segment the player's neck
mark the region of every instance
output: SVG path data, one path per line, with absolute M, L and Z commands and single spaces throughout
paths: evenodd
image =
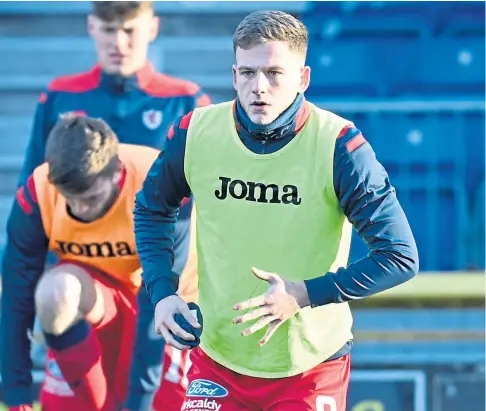
M 150 62 L 147 61 L 131 74 L 109 73 L 105 72 L 102 68 L 101 81 L 102 86 L 114 93 L 123 93 L 138 89 L 143 88 L 149 83 L 153 76 L 154 68 Z
M 275 120 L 271 124 L 262 125 L 253 123 L 248 116 L 238 100 L 236 103 L 236 119 L 238 123 L 245 131 L 249 133 L 255 138 L 260 140 L 265 139 L 274 139 L 283 138 L 289 135 L 289 133 L 294 133 L 298 127 L 297 120 L 299 114 L 305 102 L 305 100 L 302 94 L 298 94 L 293 103 Z

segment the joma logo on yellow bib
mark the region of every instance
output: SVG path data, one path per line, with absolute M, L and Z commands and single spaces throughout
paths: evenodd
M 225 200 L 229 196 L 235 199 L 261 203 L 281 204 L 287 204 L 300 205 L 302 200 L 299 196 L 297 187 L 293 185 L 285 185 L 281 188 L 275 184 L 266 184 L 257 182 L 237 180 L 233 180 L 227 177 L 219 177 L 221 187 L 215 191 L 215 196 L 220 200 Z

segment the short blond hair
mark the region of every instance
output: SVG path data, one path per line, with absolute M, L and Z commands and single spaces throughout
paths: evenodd
M 250 14 L 238 25 L 233 37 L 233 45 L 235 53 L 238 47 L 247 50 L 256 45 L 263 44 L 270 41 L 280 41 L 288 43 L 290 50 L 298 52 L 306 56 L 308 45 L 308 31 L 305 25 L 299 20 L 290 14 L 280 11 L 258 11 Z

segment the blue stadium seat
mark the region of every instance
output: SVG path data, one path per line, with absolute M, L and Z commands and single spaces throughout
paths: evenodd
M 440 187 L 433 185 L 421 184 L 408 185 L 400 180 L 395 180 L 394 184 L 397 190 L 397 196 L 406 214 L 418 247 L 421 271 L 447 271 L 464 269 L 466 264 L 467 210 L 465 188 L 461 185 Z
M 320 35 L 324 38 L 368 39 L 373 38 L 415 38 L 420 37 L 429 32 L 430 28 L 425 13 L 425 8 L 412 2 L 311 2 L 312 6 L 304 16 L 304 21 L 308 26 L 311 34 Z
M 478 5 L 483 5 L 482 10 L 468 9 L 463 9 L 457 10 L 453 13 L 449 12 L 444 15 L 440 16 L 437 31 L 438 36 L 456 37 L 471 37 L 484 38 L 485 32 L 485 16 L 484 3 L 480 2 L 477 2 Z
M 462 119 L 452 113 L 440 113 L 432 112 L 382 112 L 374 118 L 375 122 L 373 129 L 374 138 L 372 143 L 377 156 L 389 173 L 392 180 L 399 178 L 403 181 L 418 182 L 428 181 L 430 185 L 435 184 L 448 185 L 458 181 L 463 184 L 464 180 L 465 148 L 466 142 L 463 137 Z
M 325 16 L 334 15 L 338 16 L 351 15 L 358 15 L 361 13 L 373 13 L 377 15 L 380 13 L 384 15 L 397 14 L 425 14 L 432 9 L 436 10 L 436 7 L 430 7 L 429 2 L 414 2 L 392 1 L 348 1 L 344 2 L 324 1 L 308 2 L 308 4 L 303 14 L 303 18 L 311 18 L 314 16 Z M 434 2 L 434 6 L 437 4 L 445 3 L 447 2 Z
M 314 16 L 323 15 L 328 15 L 332 13 L 337 14 L 342 14 L 348 12 L 353 11 L 359 6 L 359 2 L 354 1 L 340 2 L 318 2 L 310 1 L 306 3 L 306 7 L 303 14 L 303 18 L 310 18 Z
M 413 110 L 410 108 L 416 103 L 404 101 L 370 103 L 362 105 L 354 104 L 357 109 L 343 109 L 343 103 L 333 105 L 324 101 L 319 102 L 319 106 L 325 109 L 329 109 L 354 122 L 363 133 L 377 153 L 379 160 L 386 165 L 390 172 L 395 176 L 399 164 L 403 163 L 404 155 L 398 157 L 395 152 L 395 147 L 405 144 L 405 150 L 413 150 L 414 157 L 426 154 L 432 162 L 441 161 L 440 169 L 443 173 L 443 178 L 448 178 L 453 171 L 451 161 L 461 168 L 460 173 L 465 175 L 467 191 L 472 193 L 477 189 L 480 182 L 484 179 L 485 161 L 485 122 L 484 99 L 471 101 L 456 100 L 437 102 L 425 102 Z M 371 109 L 374 104 L 382 108 Z M 396 103 L 396 111 L 392 106 Z M 420 169 L 414 171 L 419 174 Z M 393 138 L 393 144 L 389 143 Z
M 484 38 L 441 38 L 422 43 L 420 53 L 416 59 L 417 69 L 415 85 L 410 85 L 414 90 L 425 93 L 440 94 L 472 94 L 484 96 L 485 82 L 485 43 Z
M 483 103 L 462 105 L 461 101 L 433 106 L 425 104 L 412 110 L 413 103 L 397 102 L 397 111 L 385 104 L 374 104 L 378 107 L 372 111 L 373 102 L 367 110 L 361 108 L 352 109 L 352 104 L 344 103 L 327 106 L 325 101 L 319 106 L 330 109 L 351 120 L 362 130 L 375 151 L 378 159 L 386 168 L 393 184 L 399 192 L 399 198 L 407 213 L 419 247 L 422 269 L 432 271 L 448 268 L 464 269 L 471 265 L 471 251 L 465 256 L 468 248 L 478 249 L 478 234 L 467 236 L 469 219 L 480 221 L 468 214 L 473 202 L 477 202 L 478 194 L 472 197 L 470 193 L 476 193 L 480 184 L 484 180 L 485 158 L 485 125 L 484 110 L 479 108 Z M 349 264 L 368 255 L 368 249 L 354 230 Z M 473 230 L 479 226 L 484 233 L 484 224 L 474 224 Z
M 422 12 L 395 13 L 395 11 L 386 9 L 380 10 L 366 8 L 368 9 L 358 9 L 353 15 L 343 16 L 339 33 L 339 37 L 350 39 L 372 39 L 370 38 L 394 39 L 417 38 L 426 35 L 429 30 L 426 19 L 422 16 Z
M 484 110 L 476 110 L 472 111 L 468 111 L 460 115 L 463 120 L 463 126 L 462 133 L 466 146 L 466 158 L 468 159 L 466 167 L 466 185 L 468 192 L 473 193 L 477 190 L 479 185 L 484 178 L 485 168 L 485 138 L 486 134 L 485 129 L 485 114 Z
M 418 53 L 421 42 L 416 39 L 402 39 L 374 40 L 369 44 L 377 50 L 378 56 L 374 62 L 375 63 L 374 70 L 378 72 L 382 83 L 383 83 L 382 90 L 383 97 L 389 98 L 397 95 L 403 94 L 402 82 L 414 81 L 412 77 L 414 72 L 416 63 L 415 60 Z
M 373 116 L 373 135 L 372 144 L 379 160 L 388 171 L 392 184 L 396 187 L 398 197 L 407 215 L 419 249 L 421 270 L 456 270 L 465 268 L 465 242 L 467 230 L 467 201 L 464 176 L 465 158 L 465 141 L 463 137 L 463 120 L 453 113 L 441 112 L 402 113 L 393 111 L 380 113 Z M 351 262 L 366 255 L 367 251 L 361 239 L 355 233 L 352 243 Z
M 478 1 L 472 0 L 474 1 L 462 1 L 452 2 L 448 1 L 430 2 L 419 2 L 422 4 L 428 5 L 433 8 L 440 6 L 440 10 L 442 10 L 447 13 L 453 16 L 462 11 L 480 14 L 485 12 L 485 6 L 484 2 Z
M 436 36 L 472 36 L 484 38 L 485 22 L 485 3 L 478 1 L 453 1 L 449 2 L 439 2 L 444 4 L 438 9 L 437 13 Z M 434 2 L 432 5 L 438 4 Z
M 452 112 L 391 112 L 380 112 L 368 116 L 372 131 L 369 139 L 380 161 L 388 171 L 392 184 L 396 187 L 398 197 L 407 215 L 419 249 L 421 270 L 427 271 L 464 269 L 466 265 L 465 247 L 467 230 L 467 200 L 464 171 L 466 160 L 464 119 L 459 115 Z M 351 263 L 367 255 L 368 251 L 366 245 L 354 231 L 349 262 Z
M 308 27 L 311 36 L 320 37 L 324 39 L 368 40 L 371 39 L 398 39 L 417 38 L 423 36 L 428 29 L 427 23 L 421 15 L 397 15 L 393 14 L 383 16 L 382 13 L 370 12 L 365 12 L 352 15 L 341 16 L 337 17 L 327 16 L 328 17 L 315 16 L 305 22 Z
M 307 60 L 307 64 L 311 66 L 311 85 L 308 91 L 309 96 L 332 95 L 366 96 L 371 97 L 379 94 L 379 73 L 374 68 L 377 58 L 375 49 L 364 42 L 342 42 L 338 43 L 330 41 L 315 41 L 310 45 Z
M 397 196 L 405 212 L 413 233 L 419 253 L 420 271 L 439 271 L 460 270 L 466 268 L 466 253 L 468 245 L 466 244 L 468 221 L 466 199 L 466 193 L 462 186 L 440 188 L 435 186 L 420 185 L 408 186 L 397 179 L 393 184 L 397 190 Z M 354 229 L 353 234 L 349 262 L 352 263 L 364 257 L 368 254 L 367 246 Z M 483 236 L 483 262 L 484 260 L 484 219 L 482 228 Z
M 485 270 L 485 195 L 486 197 L 485 188 L 485 183 L 484 179 L 476 191 L 474 197 L 473 210 L 470 222 L 471 233 L 470 242 L 467 247 L 471 249 L 471 268 Z
M 359 38 L 368 37 L 416 37 L 430 34 L 449 35 L 469 35 L 484 36 L 484 7 L 484 3 L 471 1 L 451 2 L 424 2 L 380 1 L 364 2 L 348 1 L 346 2 L 309 2 L 304 15 L 304 20 L 308 25 L 311 33 L 321 33 L 325 36 L 339 36 Z
M 399 96 L 421 98 L 428 95 L 433 96 L 484 96 L 485 82 L 485 38 L 445 38 L 424 40 L 410 39 L 373 39 L 356 41 L 347 39 L 312 39 L 309 48 L 308 63 L 314 70 L 310 92 L 317 95 L 322 94 L 391 97 Z
M 414 70 L 414 58 L 417 54 L 419 42 L 412 40 L 403 39 L 398 42 L 387 39 L 377 39 L 368 41 L 330 40 L 315 40 L 310 43 L 307 62 L 312 67 L 311 82 L 309 95 L 321 96 L 323 95 L 377 97 L 385 98 L 390 96 L 393 92 Z

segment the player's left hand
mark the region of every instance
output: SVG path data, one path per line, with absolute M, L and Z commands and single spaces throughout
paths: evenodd
M 278 328 L 286 321 L 292 317 L 304 307 L 310 305 L 308 293 L 304 282 L 293 282 L 285 279 L 274 273 L 269 273 L 253 267 L 252 272 L 258 278 L 269 283 L 270 287 L 267 293 L 237 304 L 232 309 L 239 311 L 254 308 L 254 310 L 233 319 L 233 324 L 238 324 L 253 320 L 258 320 L 251 326 L 243 331 L 241 335 L 246 336 L 254 333 L 268 325 L 268 327 L 265 334 L 258 344 L 261 346 L 267 343 Z

